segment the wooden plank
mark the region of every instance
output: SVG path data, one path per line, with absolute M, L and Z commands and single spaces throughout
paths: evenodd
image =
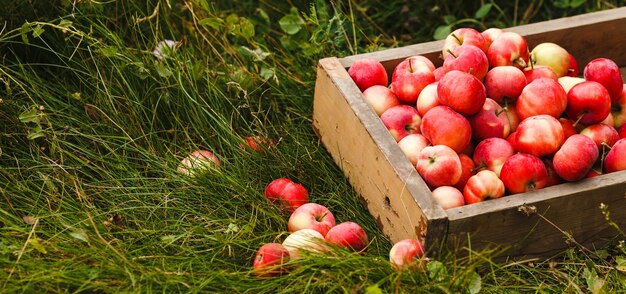
M 444 238 L 447 225 L 446 213 L 435 203 L 430 195 L 430 191 L 396 143 L 373 110 L 364 99 L 360 91 L 337 58 L 326 58 L 319 61 L 315 92 L 313 118 L 313 125 L 322 142 L 341 168 L 355 189 L 359 193 L 383 232 L 394 242 L 408 238 L 417 238 L 433 244 Z
M 607 240 L 619 234 L 606 220 L 600 209 L 602 203 L 607 205 L 612 221 L 626 229 L 626 170 L 576 182 L 563 184 L 521 194 L 514 195 L 448 210 L 449 218 L 449 242 L 455 246 L 466 246 L 468 234 L 473 249 L 480 249 L 490 245 L 497 244 L 510 247 L 506 254 L 510 257 L 525 257 L 548 256 L 568 246 L 568 241 L 564 232 L 570 233 L 575 241 L 591 248 L 601 246 Z M 537 213 L 526 215 L 519 207 L 534 207 Z

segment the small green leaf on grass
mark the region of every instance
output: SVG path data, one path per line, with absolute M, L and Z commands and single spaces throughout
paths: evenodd
M 202 26 L 206 26 L 210 27 L 214 29 L 218 29 L 223 25 L 224 21 L 220 18 L 207 17 L 199 21 L 198 20 L 198 24 Z
M 482 281 L 480 275 L 475 272 L 471 272 L 469 276 L 468 289 L 469 293 L 474 294 L 476 294 L 480 292 L 482 285 Z
M 434 280 L 437 281 L 443 281 L 447 276 L 447 270 L 443 263 L 435 260 L 436 261 L 430 261 L 427 265 L 427 269 L 429 278 Z
M 457 20 L 456 16 L 452 15 L 445 15 L 443 18 L 444 22 L 449 25 L 452 25 Z
M 157 63 L 155 67 L 158 74 L 160 76 L 164 78 L 168 77 L 172 75 L 172 71 L 170 70 L 164 65 L 160 63 Z
M 292 9 L 291 13 L 284 16 L 279 20 L 279 24 L 282 30 L 286 33 L 290 35 L 294 35 L 300 31 L 303 28 L 304 22 L 300 17 L 297 12 L 297 10 Z
M 433 38 L 436 40 L 441 40 L 446 38 L 451 32 L 452 27 L 449 25 L 442 25 L 438 27 L 437 27 L 434 33 Z
M 88 237 L 86 233 L 82 230 L 77 230 L 69 233 L 70 235 L 71 236 L 76 239 L 82 241 L 86 243 L 88 243 Z
M 73 22 L 69 20 L 65 19 L 64 19 L 60 21 L 58 25 L 59 27 L 67 29 L 68 28 L 73 24 Z
M 25 44 L 29 44 L 29 39 L 27 34 L 31 29 L 31 24 L 27 22 L 26 22 L 21 26 L 20 31 L 20 32 L 22 39 L 22 40 Z
M 32 36 L 35 38 L 39 37 L 39 36 L 45 32 L 42 25 L 38 24 L 40 25 L 35 26 L 35 28 L 33 28 Z
M 381 290 L 378 286 L 379 285 L 372 285 L 365 288 L 364 294 L 383 294 L 382 288 Z
M 28 241 L 28 243 L 34 247 L 37 251 L 43 254 L 46 254 L 47 252 L 46 248 L 45 247 L 34 234 Z
M 494 4 L 488 3 L 487 3 L 483 5 L 476 11 L 475 16 L 475 18 L 480 19 L 484 18 L 489 12 L 491 9 L 493 5 Z
M 31 109 L 23 112 L 18 116 L 19 120 L 23 123 L 30 123 L 30 122 L 34 123 L 38 123 L 42 120 L 38 113 L 38 109 L 34 108 Z

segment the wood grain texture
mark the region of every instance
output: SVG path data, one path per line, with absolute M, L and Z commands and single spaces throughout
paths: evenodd
M 445 212 L 434 202 L 426 185 L 405 156 L 371 107 L 365 101 L 360 91 L 352 81 L 345 69 L 336 58 L 326 58 L 319 61 L 315 92 L 313 119 L 313 125 L 322 142 L 341 168 L 355 189 L 359 193 L 380 227 L 393 242 L 408 238 L 426 240 L 428 227 L 428 239 L 444 239 L 447 226 Z

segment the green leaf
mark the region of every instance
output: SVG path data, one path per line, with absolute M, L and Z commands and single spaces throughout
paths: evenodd
M 34 108 L 23 112 L 18 116 L 19 120 L 23 123 L 30 123 L 30 122 L 34 123 L 38 123 L 42 120 L 38 112 L 38 109 Z
M 20 33 L 22 38 L 22 40 L 25 44 L 29 44 L 29 41 L 27 33 L 31 30 L 31 24 L 26 22 L 26 23 L 23 24 L 20 29 Z
M 208 17 L 210 18 L 205 18 L 199 21 L 198 20 L 198 24 L 202 26 L 206 26 L 210 27 L 214 29 L 218 29 L 224 24 L 224 20 L 220 19 L 222 18 L 218 18 Z
M 268 68 L 263 66 L 262 68 L 261 66 L 260 76 L 266 81 L 276 77 L 275 69 L 273 68 Z
M 448 275 L 447 270 L 444 264 L 440 262 L 435 260 L 436 261 L 430 261 L 427 265 L 428 277 L 436 281 L 443 281 L 447 276 Z
M 457 20 L 456 16 L 452 15 L 445 15 L 443 18 L 444 22 L 449 25 L 452 25 Z
M 489 12 L 491 9 L 493 5 L 492 3 L 487 3 L 483 5 L 476 11 L 475 16 L 475 18 L 480 19 L 484 18 Z
M 452 27 L 449 25 L 444 25 L 437 27 L 434 33 L 433 38 L 436 40 L 441 40 L 446 38 L 451 32 Z
M 570 3 L 570 7 L 573 8 L 577 8 L 586 2 L 586 0 L 571 0 Z
M 82 230 L 77 230 L 70 233 L 69 232 L 70 236 L 71 236 L 76 239 L 82 241 L 86 243 L 88 243 L 88 237 L 86 233 Z
M 251 21 L 244 17 L 242 17 L 241 19 L 240 17 L 239 28 L 239 35 L 246 39 L 248 39 L 252 38 L 255 34 L 254 26 Z
M 34 38 L 38 38 L 39 36 L 45 32 L 42 25 L 37 25 L 33 30 L 32 35 Z
M 60 21 L 58 25 L 59 27 L 67 29 L 68 28 L 73 24 L 73 22 L 69 20 L 64 19 Z
M 469 276 L 468 289 L 469 293 L 472 294 L 476 294 L 480 292 L 482 285 L 482 281 L 480 275 L 475 272 L 471 272 Z
M 293 35 L 297 33 L 302 29 L 304 25 L 304 21 L 296 14 L 292 13 L 284 16 L 279 20 L 279 24 L 282 30 L 286 33 L 290 35 Z
M 155 67 L 158 74 L 160 76 L 164 78 L 168 77 L 172 75 L 172 71 L 167 68 L 164 64 L 158 63 Z
M 46 248 L 45 247 L 39 240 L 36 236 L 32 236 L 28 241 L 29 244 L 33 246 L 36 250 L 43 254 L 46 254 L 47 252 Z
M 378 285 L 372 285 L 365 288 L 364 294 L 383 294 L 384 292 L 380 289 Z

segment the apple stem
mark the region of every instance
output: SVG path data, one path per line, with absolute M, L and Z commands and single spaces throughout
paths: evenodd
M 447 52 L 455 58 L 457 58 L 457 57 L 450 49 L 446 49 Z
M 580 114 L 577 118 L 577 119 L 573 124 L 574 127 L 576 127 L 581 120 L 587 113 L 587 111 L 584 111 L 584 112 Z
M 470 68 L 468 72 L 469 74 L 473 74 L 473 68 Z
M 414 71 L 412 65 L 412 59 L 410 58 L 408 60 L 409 66 L 409 70 L 412 74 Z
M 527 64 L 521 57 L 516 59 L 513 62 L 513 64 L 517 64 L 518 65 L 522 68 L 528 67 L 527 66 Z
M 461 44 L 463 43 L 462 40 L 461 40 L 453 33 L 449 34 L 454 38 Z
M 485 165 L 484 163 L 479 166 L 477 166 L 471 169 L 470 170 L 471 173 L 474 174 L 482 170 L 487 169 L 486 163 Z

